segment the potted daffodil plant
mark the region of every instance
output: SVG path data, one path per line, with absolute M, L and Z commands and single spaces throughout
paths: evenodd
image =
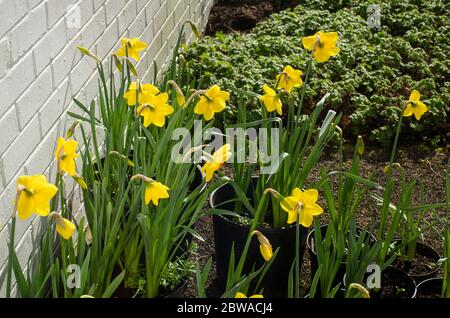
M 250 222 L 255 215 L 265 190 L 272 189 L 278 194 L 265 200 L 262 212 L 258 217 L 258 230 L 266 236 L 275 248 L 280 248 L 278 260 L 274 261 L 264 282 L 267 286 L 275 284 L 280 287 L 270 289 L 274 296 L 281 296 L 286 294 L 289 272 L 294 260 L 298 261 L 295 269 L 299 270 L 308 231 L 313 222 L 313 216 L 321 214 L 323 210 L 317 203 L 319 195 L 317 189 L 305 189 L 308 176 L 316 164 L 327 143 L 335 136 L 335 129 L 340 119 L 333 110 L 328 112 L 319 127 L 319 120 L 328 94 L 320 101 L 309 115 L 302 113 L 302 104 L 309 75 L 314 61 L 321 63 L 340 52 L 337 46 L 338 37 L 336 32 L 320 33 L 302 40 L 304 47 L 312 52 L 304 80 L 301 71 L 288 65 L 275 77 L 273 86 L 263 85 L 264 95 L 239 90 L 232 92 L 239 95 L 238 101 L 237 124 L 226 126 L 238 130 L 244 128 L 257 128 L 266 132 L 266 145 L 260 146 L 254 158 L 248 162 L 239 159 L 245 156 L 245 146 L 253 150 L 257 141 L 237 132 L 235 136 L 227 136 L 238 145 L 234 158 L 230 162 L 232 180 L 212 194 L 210 201 L 211 208 L 215 210 L 227 210 L 235 212 L 238 216 L 234 217 L 216 215 L 214 219 L 214 225 L 216 249 L 216 266 L 220 283 L 225 282 L 228 269 L 231 248 L 233 244 L 235 254 L 240 256 L 244 248 Z M 247 122 L 244 97 L 258 99 L 261 105 L 261 119 L 253 122 Z M 258 257 L 256 240 L 249 252 L 245 270 L 249 271 L 253 264 L 261 261 Z M 295 106 L 291 93 L 297 89 L 301 89 L 301 103 Z M 271 159 L 270 168 L 267 160 Z

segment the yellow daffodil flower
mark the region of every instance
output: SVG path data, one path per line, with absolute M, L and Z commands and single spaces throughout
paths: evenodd
M 421 117 L 424 113 L 428 111 L 427 107 L 424 103 L 420 101 L 421 96 L 419 92 L 417 90 L 413 90 L 407 103 L 406 109 L 404 111 L 403 115 L 406 117 L 410 116 L 414 114 L 415 118 L 419 121 Z
M 166 186 L 159 182 L 152 180 L 149 182 L 147 182 L 145 193 L 145 202 L 148 206 L 151 200 L 152 202 L 155 206 L 158 206 L 159 200 L 169 198 L 169 196 L 168 192 L 170 189 Z
M 300 87 L 303 83 L 301 78 L 302 74 L 302 71 L 293 68 L 293 67 L 289 65 L 284 68 L 282 73 L 278 75 L 277 76 L 278 87 L 276 88 L 281 88 L 285 90 L 289 93 L 291 93 L 292 89 L 296 87 Z
M 278 115 L 282 115 L 282 103 L 280 97 L 273 89 L 266 85 L 264 85 L 262 90 L 266 91 L 264 95 L 260 96 L 260 100 L 262 101 L 266 108 L 268 112 L 272 112 L 276 110 L 277 111 Z
M 55 218 L 56 224 L 56 229 L 59 234 L 66 240 L 70 239 L 73 235 L 75 232 L 76 228 L 75 224 L 70 221 L 67 219 L 62 217 L 59 213 L 55 212 L 51 212 L 53 213 L 50 213 L 49 217 Z
M 206 91 L 204 95 L 200 97 L 200 99 L 196 105 L 194 109 L 194 113 L 199 115 L 203 115 L 204 119 L 207 121 L 211 120 L 214 116 L 215 113 L 220 112 L 224 110 L 226 106 L 226 101 L 229 99 L 230 95 L 227 91 L 222 91 L 218 85 L 214 85 Z
M 142 105 L 137 108 L 137 112 L 140 116 L 144 117 L 144 127 L 148 127 L 149 125 L 153 124 L 158 127 L 162 127 L 165 123 L 165 117 L 173 113 L 174 110 L 173 107 L 167 104 L 168 100 L 168 93 L 162 93 L 158 95 L 148 94 L 143 96 L 142 101 Z
M 214 172 L 218 170 L 222 167 L 225 162 L 229 160 L 232 154 L 231 152 L 231 148 L 230 144 L 226 144 L 220 148 L 216 151 L 214 153 L 211 159 L 206 162 L 202 168 L 202 173 L 205 174 L 205 181 L 208 182 L 213 178 Z
M 18 217 L 23 220 L 27 219 L 34 213 L 35 213 L 41 216 L 47 216 L 50 211 L 50 200 L 54 197 L 58 190 L 57 187 L 49 183 L 44 175 L 36 175 L 32 176 L 22 176 L 18 178 L 17 185 L 18 190 L 17 207 Z
M 121 43 L 121 48 L 117 51 L 117 55 L 120 57 L 125 57 L 128 53 L 128 57 L 132 58 L 137 61 L 139 61 L 140 57 L 139 52 L 147 48 L 148 46 L 145 42 L 141 42 L 139 38 L 134 38 L 130 39 L 126 38 L 122 38 Z
M 234 298 L 264 298 L 263 295 L 258 294 L 250 296 L 251 297 L 248 297 L 244 294 L 240 292 L 237 292 Z
M 323 209 L 316 203 L 318 199 L 318 191 L 315 189 L 310 189 L 303 192 L 303 191 L 296 187 L 292 192 L 291 196 L 285 198 L 285 201 L 282 201 L 281 204 L 282 209 L 288 213 L 288 219 L 287 223 L 291 224 L 297 221 L 297 215 L 301 216 L 300 217 L 300 224 L 306 227 L 310 227 L 313 221 L 313 217 L 322 213 Z
M 137 104 L 136 97 L 138 97 L 138 102 L 141 103 L 142 101 L 143 96 L 152 95 L 156 95 L 160 92 L 158 88 L 151 84 L 140 84 L 140 87 L 138 93 L 137 90 L 137 84 L 136 82 L 132 82 L 129 86 L 128 90 L 123 96 L 127 101 L 128 106 L 133 106 Z
M 337 32 L 326 32 L 320 31 L 312 36 L 302 38 L 302 43 L 305 49 L 313 52 L 313 56 L 315 61 L 322 63 L 328 61 L 330 57 L 337 55 L 341 51 L 337 46 L 338 36 Z
M 271 245 L 268 239 L 260 232 L 256 230 L 254 230 L 252 234 L 253 235 L 257 235 L 260 245 L 260 250 L 261 254 L 265 260 L 265 261 L 269 261 L 272 258 L 273 254 L 273 250 Z
M 71 176 L 75 176 L 76 170 L 75 159 L 79 156 L 76 152 L 78 144 L 75 140 L 65 140 L 64 138 L 60 137 L 57 142 L 57 148 L 55 154 L 56 159 L 58 163 L 58 167 L 60 171 L 64 171 Z

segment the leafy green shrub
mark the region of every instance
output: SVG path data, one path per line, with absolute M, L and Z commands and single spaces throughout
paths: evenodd
M 207 37 L 185 49 L 182 53 L 186 60 L 185 76 L 190 80 L 194 79 L 196 85 L 205 86 L 216 83 L 230 90 L 238 88 L 262 93 L 262 85 L 273 82 L 276 75 L 288 64 L 305 71 L 309 54 L 301 45 L 301 37 L 314 34 L 318 30 L 339 32 L 341 53 L 324 64 L 314 64 L 305 98 L 306 111 L 310 111 L 317 101 L 327 92 L 332 92 L 327 107 L 344 113 L 342 125 L 347 134 L 369 135 L 372 140 L 389 143 L 393 135 L 399 112 L 395 108 L 402 107 L 412 89 L 419 90 L 430 110 L 420 123 L 413 120 L 405 120 L 404 135 L 427 136 L 443 135 L 445 140 L 449 125 L 448 116 L 450 109 L 450 44 L 448 40 L 450 33 L 450 3 L 441 1 L 420 1 L 416 0 L 400 1 L 380 1 L 382 29 L 378 30 L 369 28 L 366 21 L 368 1 L 307 0 L 296 8 L 272 15 L 269 19 L 259 24 L 248 34 L 218 34 L 214 37 Z M 249 113 L 258 112 L 260 106 L 256 99 L 248 100 Z M 228 118 L 232 119 L 237 101 L 232 99 Z

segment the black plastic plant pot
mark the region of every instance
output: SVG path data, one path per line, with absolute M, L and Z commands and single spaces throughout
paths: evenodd
M 405 272 L 393 266 L 389 266 L 381 273 L 380 288 L 376 289 L 369 289 L 370 297 L 378 299 L 379 298 L 415 298 L 416 296 L 417 290 L 415 281 Z M 369 273 L 365 275 L 365 281 L 367 281 Z M 343 285 L 345 287 L 345 279 L 342 279 Z
M 415 299 L 416 298 L 441 298 L 442 287 L 443 283 L 443 279 L 441 278 L 431 278 L 423 281 L 417 285 L 417 291 Z
M 421 242 L 417 242 L 415 250 L 416 259 L 412 262 L 404 261 L 399 262 L 397 259 L 395 263 L 394 261 L 394 266 L 404 271 L 410 275 L 414 279 L 417 284 L 427 279 L 436 277 L 440 268 L 439 264 L 440 256 L 438 252 L 433 248 L 426 244 Z M 401 244 L 402 240 L 398 240 L 393 242 L 394 243 Z M 430 265 L 434 264 L 434 266 Z
M 269 239 L 274 251 L 279 247 L 279 252 L 267 272 L 260 286 L 264 291 L 264 297 L 285 297 L 287 294 L 289 273 L 296 256 L 296 225 L 277 229 L 269 228 L 258 228 L 259 231 Z M 249 232 L 250 227 L 233 221 L 228 216 L 213 215 L 213 222 L 215 245 L 215 255 L 218 289 L 225 290 L 232 247 L 234 242 L 235 262 L 236 265 L 242 254 Z M 234 203 L 226 201 L 233 200 L 235 195 L 233 188 L 230 184 L 225 184 L 211 194 L 210 203 L 212 208 L 219 208 L 234 211 Z M 249 249 L 243 271 L 246 274 L 251 273 L 254 264 L 258 268 L 264 264 L 264 260 L 260 252 L 259 243 L 255 236 Z M 300 244 L 299 248 L 300 256 L 300 265 L 303 261 L 303 257 L 308 229 L 300 225 Z
M 417 290 L 415 280 L 405 272 L 393 266 L 390 266 L 382 272 L 381 279 L 381 289 L 375 292 L 370 292 L 372 298 L 415 298 Z
M 189 192 L 191 192 L 198 188 L 200 186 L 202 186 L 201 191 L 202 192 L 205 190 L 207 185 L 206 182 L 203 182 L 204 178 L 202 171 L 202 167 L 199 165 L 197 165 L 195 171 L 194 178 L 192 182 L 189 186 Z
M 186 292 L 189 280 L 186 277 L 172 292 L 164 294 L 163 298 L 185 298 L 184 294 Z
M 308 253 L 310 257 L 311 273 L 311 280 L 313 279 L 319 267 L 317 255 L 315 248 L 315 244 L 314 233 L 315 229 L 313 229 L 308 233 L 306 242 Z M 346 264 L 344 261 L 340 266 L 335 279 L 334 285 L 337 285 L 343 278 L 346 272 Z M 324 238 L 326 235 L 328 225 L 320 225 L 321 236 Z M 376 237 L 372 234 L 366 230 L 366 235 L 370 235 L 370 242 L 374 244 L 376 243 Z M 360 228 L 356 228 L 356 233 L 362 233 L 365 231 Z

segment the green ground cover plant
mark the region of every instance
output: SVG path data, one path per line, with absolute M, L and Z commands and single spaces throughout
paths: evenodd
M 215 37 L 207 37 L 184 50 L 182 54 L 185 59 L 183 74 L 190 85 L 205 86 L 215 83 L 230 90 L 242 89 L 262 93 L 262 88 L 267 78 L 272 78 L 288 64 L 305 71 L 308 61 L 308 53 L 299 46 L 300 39 L 321 30 L 337 30 L 340 40 L 340 54 L 329 62 L 313 69 L 310 76 L 318 79 L 306 88 L 305 109 L 310 112 L 314 107 L 316 101 L 327 92 L 331 93 L 326 106 L 344 114 L 342 125 L 347 136 L 363 135 L 367 139 L 388 145 L 392 140 L 398 120 L 398 105 L 408 91 L 416 89 L 422 92 L 429 108 L 429 116 L 422 122 L 406 121 L 402 130 L 404 140 L 428 139 L 433 146 L 445 145 L 450 136 L 448 114 L 450 110 L 450 66 L 448 37 L 450 33 L 450 4 L 442 1 L 377 1 L 381 11 L 381 29 L 368 28 L 367 20 L 367 8 L 371 1 L 343 1 L 309 0 L 293 9 L 276 14 L 259 24 L 248 34 L 231 33 L 227 34 L 217 33 Z M 232 95 L 227 117 L 232 122 L 237 111 L 236 94 Z M 250 116 L 259 117 L 260 106 L 250 100 L 247 105 Z M 295 96 L 299 102 L 301 95 L 297 92 Z

